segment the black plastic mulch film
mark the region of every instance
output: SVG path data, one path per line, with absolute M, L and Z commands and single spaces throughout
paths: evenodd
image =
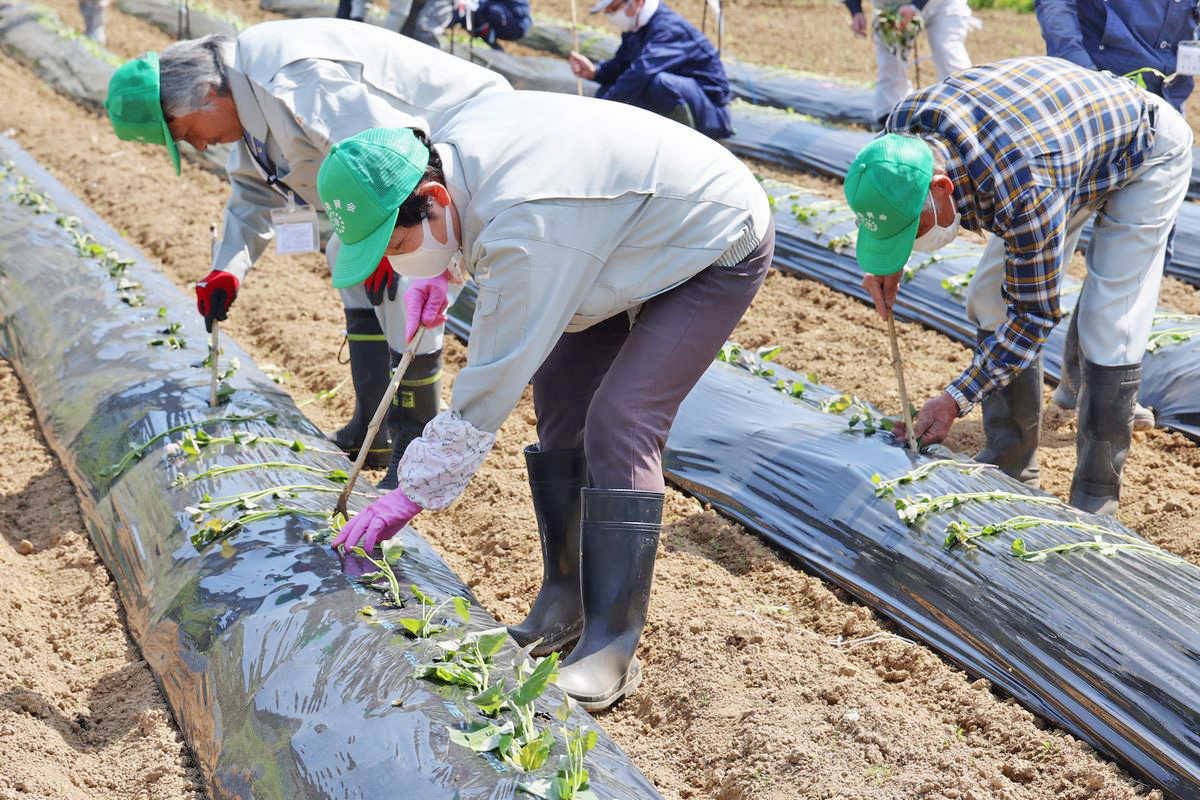
M 1182 799 L 1200 793 L 1200 733 L 1197 729 L 1200 665 L 1195 628 L 1198 569 L 1123 552 L 1112 558 L 1086 551 L 1031 564 L 1007 556 L 1008 540 L 989 542 L 975 550 L 945 549 L 942 524 L 956 518 L 982 524 L 1023 512 L 1047 518 L 1078 521 L 1071 511 L 1033 503 L 968 505 L 914 530 L 902 525 L 889 501 L 875 498 L 869 478 L 875 470 L 891 478 L 930 458 L 914 459 L 885 435 L 868 437 L 846 431 L 846 417 L 819 412 L 812 404 L 834 394 L 776 366 L 771 377 L 753 377 L 726 364 L 715 364 L 685 402 L 668 443 L 666 466 L 671 479 L 796 555 L 827 579 L 843 586 L 975 674 L 985 676 L 1026 705 Z M 820 198 L 793 197 L 779 188 L 777 264 L 849 291 L 858 284 L 851 258 L 832 249 L 843 234 L 838 211 L 815 209 L 811 230 L 799 221 Z M 965 341 L 969 338 L 960 303 L 940 283 L 974 266 L 975 255 L 965 254 L 957 266 L 949 259 L 920 267 L 901 295 L 901 312 Z M 1040 496 L 991 471 L 969 477 L 944 469 L 911 490 L 926 493 L 1002 490 Z M 48 400 L 78 403 L 77 393 L 47 370 L 63 357 L 43 350 L 22 362 L 26 383 L 50 389 Z M 1024 535 L 1032 548 L 1081 540 L 1078 530 L 1041 525 Z M 146 556 L 102 545 L 117 561 L 113 573 L 146 577 Z M 264 560 L 296 557 L 278 552 L 278 542 L 241 533 L 231 542 L 237 554 L 265 545 Z M 214 693 L 210 683 L 199 702 L 185 693 L 188 702 L 208 711 L 209 728 L 199 723 L 200 740 L 212 742 Z M 469 333 L 470 286 L 453 311 L 450 327 L 461 337 Z M 158 623 L 186 632 L 177 611 L 131 616 L 131 622 Z M 361 600 L 331 563 L 319 579 L 334 582 L 350 607 Z M 156 452 L 131 473 L 148 482 L 161 458 Z M 777 381 L 806 387 L 800 401 L 772 388 Z M 1188 390 L 1161 379 L 1163 398 L 1183 400 Z M 60 440 L 62 422 L 40 411 L 51 441 Z M 204 597 L 226 598 L 226 581 L 204 587 Z M 1173 368 L 1161 372 L 1194 382 L 1194 367 Z M 201 663 L 222 653 L 185 651 L 187 659 Z M 166 526 L 180 525 L 178 509 L 159 512 Z M 171 569 L 171 585 L 185 585 L 189 569 Z M 196 387 L 183 394 L 194 409 L 203 402 Z M 119 433 L 107 452 L 118 454 L 128 436 Z M 90 517 L 96 513 L 97 501 L 82 493 Z M 427 553 L 419 540 L 404 543 L 417 554 Z M 1129 537 L 1127 530 L 1108 521 L 1093 520 Z M 234 696 L 248 703 L 247 688 L 239 684 Z M 140 530 L 121 521 L 127 539 Z M 14 326 L 10 317 L 6 330 L 12 351 Z M 1156 372 L 1155 357 L 1147 360 L 1147 377 Z M 80 472 L 73 458 L 65 459 L 74 476 Z M 258 381 L 268 398 L 276 399 L 269 385 Z M 1158 399 L 1159 413 L 1170 414 L 1170 406 Z M 38 300 L 55 296 L 39 287 Z M 445 573 L 443 589 L 457 582 Z M 426 556 L 431 574 L 438 562 Z M 1053 363 L 1056 342 L 1046 352 Z M 154 551 L 156 562 L 170 555 Z
M 305 534 L 324 530 L 340 484 L 324 479 L 325 470 L 350 469 L 346 457 L 315 452 L 333 447 L 235 343 L 223 338 L 223 365 L 238 357 L 241 369 L 228 380 L 234 394 L 217 411 L 209 408 L 209 372 L 201 366 L 208 340 L 192 301 L 9 140 L 0 140 L 1 158 L 17 162 L 0 191 L 0 303 L 4 350 L 29 392 L 43 431 L 74 482 L 91 539 L 116 580 L 134 636 L 170 704 L 213 797 L 249 800 L 404 797 L 425 800 L 505 800 L 519 796 L 518 782 L 554 773 L 562 740 L 539 773 L 522 774 L 449 741 L 448 731 L 479 720 L 464 691 L 413 678 L 415 664 L 429 661 L 437 645 L 400 636 L 399 618 L 421 613 L 407 586 L 414 584 L 438 600 L 458 596 L 471 601 L 469 630 L 484 630 L 498 625 L 418 533 L 407 527 L 396 539 L 405 549 L 395 567 L 408 607 L 385 609 L 380 596 L 354 580 L 375 567 L 352 555 L 340 559 L 326 544 L 306 542 Z M 190 516 L 205 494 L 217 498 L 294 483 L 324 486 L 327 492 L 303 492 L 285 504 L 318 512 L 318 519 L 288 516 L 255 521 L 217 542 L 197 548 L 188 537 L 200 527 Z M 281 444 L 217 445 L 192 458 L 163 439 L 115 477 L 107 469 L 137 445 L 172 427 L 269 412 L 277 414 L 273 425 L 262 419 L 204 427 L 214 437 L 238 431 L 306 443 L 300 454 Z M 598 797 L 643 800 L 659 795 L 604 733 L 585 761 Z M 55 223 L 59 216 L 79 218 L 78 229 L 134 261 L 113 278 L 101 263 L 78 256 L 71 232 Z M 269 462 L 286 464 L 209 477 L 176 488 L 172 483 L 217 466 Z M 552 686 L 538 702 L 549 727 L 563 694 Z M 187 342 L 182 349 L 151 345 L 166 326 Z M 495 660 L 500 675 L 517 649 L 509 642 Z M 599 731 L 587 715 L 576 711 L 569 723 Z M 31 207 L 45 197 L 55 206 L 39 214 Z M 365 507 L 366 497 L 354 496 L 351 510 Z M 17 191 L 22 175 L 32 182 Z

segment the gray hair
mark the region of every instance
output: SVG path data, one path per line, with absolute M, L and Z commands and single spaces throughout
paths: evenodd
M 232 51 L 234 38 L 225 34 L 213 34 L 201 38 L 177 42 L 167 47 L 159 54 L 160 74 L 160 96 L 165 117 L 169 120 L 198 111 L 210 110 L 208 95 L 214 89 L 218 95 L 228 95 L 230 91 L 225 69 L 225 56 Z

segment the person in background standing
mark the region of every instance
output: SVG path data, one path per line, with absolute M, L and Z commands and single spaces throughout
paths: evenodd
M 919 15 L 928 38 L 937 80 L 941 81 L 952 74 L 973 66 L 964 43 L 970 30 L 980 24 L 972 15 L 966 0 L 917 0 L 901 5 L 885 0 L 874 0 L 875 13 L 895 11 L 899 30 L 903 31 Z M 907 53 L 897 52 L 884 39 L 877 30 L 873 36 L 876 56 L 877 78 L 874 105 L 875 116 L 881 128 L 892 109 L 912 88 L 908 78 Z M 867 37 L 868 21 L 860 0 L 843 0 L 851 15 L 851 28 L 856 36 Z
M 1195 38 L 1200 16 L 1196 0 L 1036 0 L 1035 9 L 1049 56 L 1066 59 L 1088 69 L 1105 70 L 1118 75 L 1137 74 L 1147 90 L 1164 98 L 1180 113 L 1193 89 L 1195 83 L 1190 76 L 1179 76 L 1167 83 L 1165 78 L 1175 72 L 1178 46 L 1181 41 Z M 1077 318 L 1073 314 L 1064 346 L 1062 378 L 1052 398 L 1053 404 L 1064 410 L 1074 411 L 1077 405 L 1080 371 Z M 1152 411 L 1138 403 L 1135 408 L 1134 429 L 1144 430 L 1154 427 L 1155 419 Z M 1173 229 L 1166 253 L 1164 267 L 1171 262 Z
M 102 46 L 106 45 L 106 33 L 105 28 L 108 11 L 111 0 L 79 0 L 79 6 L 85 25 L 85 36 L 98 44 Z

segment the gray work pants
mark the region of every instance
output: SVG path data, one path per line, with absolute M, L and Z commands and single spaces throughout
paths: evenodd
M 710 266 L 679 286 L 644 303 L 631 326 L 627 313 L 620 313 L 585 330 L 563 335 L 532 380 L 539 441 L 543 451 L 583 447 L 588 463 L 589 486 L 601 489 L 633 489 L 657 492 L 665 490 L 661 462 L 663 448 L 680 404 L 703 374 L 745 312 L 764 279 L 772 259 L 775 235 L 773 221 L 759 246 L 737 266 Z

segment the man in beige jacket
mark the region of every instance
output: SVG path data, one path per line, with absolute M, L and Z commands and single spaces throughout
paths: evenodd
M 345 243 L 333 270 L 335 287 L 360 281 L 384 252 L 398 272 L 426 277 L 408 289 L 424 324 L 438 324 L 450 266 L 472 277 L 479 288 L 465 367 L 456 378 L 451 408 L 435 417 L 403 455 L 398 488 L 355 517 L 334 543 L 369 547 L 395 533 L 422 509 L 444 509 L 461 493 L 494 444 L 496 433 L 532 379 L 539 442 L 525 450 L 544 558 L 544 583 L 527 619 L 509 630 L 521 644 L 541 639 L 543 651 L 579 640 L 562 666 L 558 684 L 590 710 L 605 708 L 631 692 L 641 678 L 635 652 L 646 615 L 663 502 L 662 448 L 680 403 L 702 375 L 752 300 L 770 264 L 775 235 L 767 196 L 749 170 L 719 144 L 673 121 L 628 105 L 566 95 L 518 92 L 483 95 L 465 104 L 442 129 L 436 145 L 409 130 L 377 129 L 338 144 L 322 166 L 317 188 Z
M 202 150 L 218 142 L 235 144 L 227 168 L 232 188 L 210 274 L 197 283 L 198 307 L 208 323 L 224 319 L 245 275 L 276 234 L 272 214 L 289 207 L 289 195 L 299 214 L 318 207 L 316 172 L 334 142 L 373 127 L 416 127 L 436 135 L 451 112 L 469 99 L 487 93 L 512 91 L 500 75 L 386 30 L 341 20 L 307 19 L 268 22 L 248 28 L 236 37 L 212 36 L 175 43 L 159 54 L 150 53 L 119 68 L 109 85 L 108 111 L 118 137 L 166 144 L 178 172 L 177 139 Z M 388 381 L 389 349 L 394 363 L 403 349 L 404 309 L 396 297 L 400 279 L 382 262 L 367 283 L 342 290 L 357 408 L 352 421 L 333 436 L 341 448 L 356 453 Z M 381 487 L 393 488 L 398 457 L 438 409 L 442 338 L 440 331 L 425 337 L 388 423 L 393 443 L 389 447 L 386 430 L 373 444 L 373 465 L 391 464 Z M 332 265 L 339 245 L 335 235 L 325 250 Z

